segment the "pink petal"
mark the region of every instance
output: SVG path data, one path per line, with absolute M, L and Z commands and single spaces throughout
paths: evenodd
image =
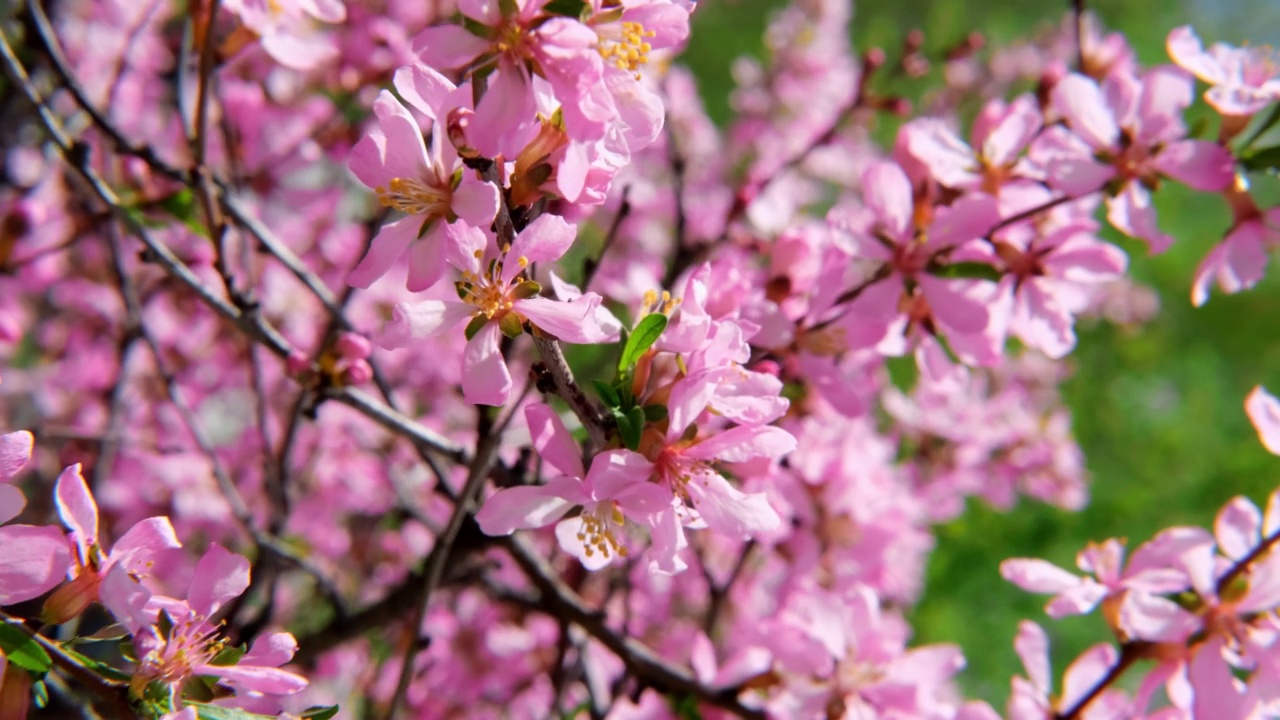
M 1004 560 L 1000 565 L 1000 572 L 1002 577 L 1025 591 L 1043 594 L 1058 594 L 1081 584 L 1081 578 L 1055 565 L 1040 559 L 1013 558 Z
M 413 51 L 418 54 L 425 65 L 445 69 L 459 68 L 469 63 L 480 54 L 488 50 L 489 42 L 472 34 L 459 25 L 447 23 L 426 28 L 413 39 Z
M 1160 172 L 1200 191 L 1214 192 L 1226 189 L 1234 180 L 1234 161 L 1230 151 L 1216 143 L 1196 140 L 1181 140 L 1168 145 L 1155 157 L 1155 167 Z
M 432 67 L 419 63 L 400 67 L 395 73 L 393 83 L 398 93 L 413 107 L 436 122 L 444 122 L 447 118 L 440 116 L 452 108 L 446 106 L 452 99 L 457 90 L 457 86 Z
M 496 186 L 471 176 L 469 172 L 464 170 L 462 181 L 452 194 L 451 207 L 455 214 L 470 225 L 483 228 L 492 224 L 499 207 L 499 192 Z
M 1233 560 L 1238 560 L 1246 556 L 1260 541 L 1260 532 L 1262 521 L 1261 513 L 1253 502 L 1241 496 L 1237 496 L 1229 501 L 1219 512 L 1215 520 L 1214 533 L 1219 549 L 1224 555 Z
M 1246 411 L 1263 445 L 1273 454 L 1280 455 L 1280 401 L 1261 386 L 1256 386 L 1247 397 L 1245 404 Z
M 1124 187 L 1121 194 L 1107 200 L 1108 214 L 1108 221 L 1117 229 L 1132 237 L 1146 241 L 1152 255 L 1161 253 L 1172 244 L 1173 238 L 1159 231 L 1156 222 L 1156 215 L 1149 193 L 1140 181 L 1130 180 Z
M 215 543 L 210 546 L 196 566 L 187 599 L 192 610 L 206 618 L 214 614 L 225 602 L 242 594 L 249 585 L 250 563 L 245 557 L 231 552 Z
M 452 328 L 464 319 L 474 314 L 475 308 L 469 304 L 460 302 L 428 300 L 418 303 L 399 303 L 394 306 L 392 319 L 387 325 L 379 341 L 381 347 L 389 349 L 402 348 L 421 341 L 441 332 Z
M 1271 553 L 1254 566 L 1249 575 L 1249 590 L 1234 608 L 1234 612 L 1244 615 L 1249 613 L 1270 611 L 1280 604 L 1280 556 Z
M 983 331 L 990 320 L 990 316 L 983 304 L 971 299 L 958 290 L 956 281 L 942 279 L 929 275 L 920 275 L 917 280 L 927 299 L 933 315 L 946 331 L 961 334 L 977 334 Z
M 1208 300 L 1209 285 L 1216 279 L 1220 288 L 1226 293 L 1235 293 L 1252 287 L 1258 283 L 1264 275 L 1268 259 L 1265 246 L 1267 231 L 1261 220 L 1247 220 L 1237 225 L 1202 261 L 1196 271 L 1192 295 L 1193 304 L 1199 306 Z
M 501 331 L 497 322 L 488 322 L 467 343 L 463 356 L 463 391 L 465 400 L 472 404 L 499 406 L 506 402 L 511 391 L 512 381 L 499 347 Z
M 1200 647 L 1187 666 L 1187 677 L 1194 689 L 1193 719 L 1198 720 L 1244 720 L 1243 701 L 1240 685 L 1224 656 L 1224 641 L 1220 635 L 1215 634 Z
M 893 240 L 905 240 L 910 234 L 914 209 L 912 188 L 909 180 L 903 170 L 895 163 L 884 161 L 878 161 L 871 164 L 861 175 L 861 187 L 865 203 L 873 212 L 877 220 Z
M 523 486 L 503 489 L 487 500 L 475 517 L 477 522 L 485 533 L 492 536 L 509 535 L 517 529 L 524 529 L 544 527 L 562 518 L 575 505 L 559 495 L 559 485 L 548 484 L 539 486 Z
M 982 193 L 973 193 L 964 196 L 947 207 L 939 208 L 928 234 L 928 248 L 937 250 L 962 244 L 967 241 L 987 235 L 1000 219 L 999 207 L 995 198 Z
M 427 153 L 421 129 L 405 107 L 387 90 L 382 90 L 374 104 L 378 124 L 376 129 L 360 141 L 352 150 L 348 163 L 349 168 L 363 183 L 372 188 L 384 187 L 392 178 L 405 178 L 420 179 L 426 174 L 427 162 Z
M 1125 594 L 1119 614 L 1119 626 L 1128 634 L 1130 639 L 1154 642 L 1171 642 L 1182 643 L 1193 633 L 1200 629 L 1202 623 L 1199 619 L 1170 600 L 1144 592 L 1131 592 Z
M 477 275 L 482 274 L 481 262 L 485 249 L 489 244 L 489 239 L 484 231 L 465 222 L 453 222 L 444 227 L 444 251 L 447 261 L 456 268 L 465 272 L 470 272 Z
M 755 534 L 771 532 L 781 525 L 781 519 L 763 493 L 745 494 L 735 488 L 719 473 L 709 470 L 692 474 L 686 486 L 690 498 L 699 514 L 711 529 L 730 536 L 748 537 Z
M 6 481 L 16 476 L 26 465 L 29 461 L 32 453 L 33 443 L 33 435 L 27 431 L 18 431 L 0 435 L 0 482 Z
M 437 283 L 443 276 L 448 266 L 444 250 L 445 232 L 440 222 L 436 222 L 430 230 L 409 249 L 409 268 L 405 287 L 411 292 L 420 292 L 428 289 Z
M 1043 119 L 1034 99 L 1029 95 L 1022 95 L 1015 99 L 1009 106 L 1005 115 L 986 138 L 982 141 L 982 153 L 987 162 L 998 167 L 1008 166 L 1017 160 L 1019 153 L 1029 144 L 1041 127 Z
M 1069 588 L 1053 599 L 1045 606 L 1046 614 L 1053 618 L 1057 619 L 1068 616 L 1086 614 L 1092 611 L 1102 599 L 1106 597 L 1110 591 L 1107 586 L 1086 578 L 1077 586 Z
M 533 402 L 525 407 L 525 417 L 530 432 L 532 444 L 540 456 L 564 475 L 575 478 L 583 478 L 586 473 L 582 463 L 582 452 L 565 427 L 560 417 L 550 406 L 540 402 Z
M 919 118 L 904 125 L 899 132 L 908 152 L 927 167 L 930 174 L 939 183 L 950 188 L 971 188 L 982 181 L 977 173 L 978 163 L 971 148 L 966 144 L 943 122 L 934 118 Z
M 1096 283 L 1116 279 L 1124 273 L 1127 267 L 1127 255 L 1119 248 L 1109 243 L 1100 241 L 1090 233 L 1072 233 L 1057 246 L 1043 261 L 1045 268 L 1053 275 L 1072 282 L 1085 283 Z
M 257 636 L 247 653 L 241 657 L 240 664 L 251 665 L 273 667 L 278 667 L 291 661 L 298 650 L 298 642 L 292 634 L 287 632 L 272 632 Z
M 137 634 L 140 630 L 154 623 L 154 614 L 149 612 L 147 606 L 152 594 L 129 574 L 128 570 L 120 563 L 110 568 L 106 573 L 99 588 L 99 600 L 111 615 L 132 634 Z
M 58 528 L 51 526 L 8 525 L 0 528 L 0 606 L 10 605 L 38 597 L 62 582 L 71 566 L 72 561 L 67 540 Z
M 1179 66 L 1193 73 L 1200 79 L 1211 84 L 1219 84 L 1227 81 L 1226 71 L 1219 62 L 1203 49 L 1202 43 L 1190 25 L 1172 29 L 1167 37 L 1166 46 L 1171 59 Z
M 587 484 L 591 486 L 593 497 L 599 501 L 619 501 L 626 499 L 625 503 L 619 502 L 625 509 L 641 514 L 660 511 L 671 504 L 672 497 L 670 493 L 657 484 L 649 482 L 654 465 L 642 455 L 628 450 L 611 450 L 599 454 L 594 458 L 587 479 Z M 657 494 L 633 491 L 643 488 L 651 488 L 658 490 Z
M 391 268 L 416 238 L 423 222 L 423 217 L 409 216 L 391 223 L 384 224 L 372 241 L 369 249 L 364 257 L 348 276 L 347 281 L 351 287 L 367 288 Z
M 1019 623 L 1018 632 L 1014 640 L 1014 647 L 1027 672 L 1027 676 L 1041 695 L 1047 695 L 1052 685 L 1052 679 L 1049 658 L 1049 641 L 1046 633 L 1039 625 L 1030 621 L 1024 620 Z
M 593 331 L 594 323 L 589 326 L 588 322 L 593 309 L 589 304 L 578 302 L 566 302 L 539 297 L 521 299 L 514 303 L 514 309 L 526 317 L 539 329 L 565 342 L 577 344 L 586 344 L 597 338 L 599 334 Z
M 156 553 L 169 549 L 180 548 L 181 544 L 168 517 L 152 517 L 140 521 L 132 527 L 116 542 L 104 567 L 108 567 L 115 563 L 124 563 L 127 570 L 140 574 L 146 569 L 146 565 Z
M 1072 131 L 1081 137 L 1095 150 L 1111 150 L 1119 138 L 1119 130 L 1099 87 L 1092 79 L 1073 73 L 1063 78 L 1054 86 L 1051 95 L 1053 105 L 1067 121 Z
M 77 463 L 64 469 L 57 481 L 55 489 L 55 499 L 59 517 L 67 528 L 71 530 L 79 551 L 81 562 L 87 564 L 90 559 L 89 552 L 91 547 L 98 544 L 98 508 L 81 473 L 81 465 Z
M 0 526 L 21 514 L 26 506 L 26 501 L 22 491 L 12 485 L 0 484 Z
M 1118 660 L 1118 654 L 1115 648 L 1108 644 L 1098 644 L 1087 650 L 1071 663 L 1064 674 L 1062 695 L 1056 706 L 1063 709 L 1074 707 L 1108 672 Z
M 796 449 L 796 439 L 792 434 L 781 428 L 772 426 L 750 427 L 738 426 L 712 435 L 708 438 L 689 447 L 684 453 L 687 457 L 703 460 L 719 460 L 725 462 L 743 462 L 756 458 L 776 459 Z
M 675 442 L 705 409 L 713 396 L 722 373 L 714 370 L 708 370 L 684 378 L 676 382 L 673 386 L 667 403 L 669 418 L 667 436 L 668 442 Z
M 503 271 L 503 282 L 508 282 L 526 265 L 515 261 L 522 258 L 528 263 L 547 262 L 559 259 L 573 243 L 577 234 L 576 226 L 565 221 L 562 217 L 552 214 L 542 214 L 516 236 L 507 255 Z
M 651 546 L 646 556 L 649 561 L 649 572 L 670 575 L 678 574 L 688 568 L 687 563 L 679 557 L 679 553 L 689 545 L 674 507 L 668 507 L 651 518 L 650 534 Z
M 1183 111 L 1192 103 L 1194 94 L 1194 80 L 1185 72 L 1172 66 L 1158 66 L 1150 70 L 1143 76 L 1141 92 L 1137 110 L 1140 126 L 1137 141 L 1145 143 L 1168 142 L 1182 138 L 1186 133 L 1182 118 Z
M 193 667 L 193 674 L 217 676 L 223 683 L 238 690 L 273 695 L 288 695 L 302 691 L 309 685 L 308 681 L 299 675 L 274 667 L 260 667 L 237 665 L 225 666 L 204 665 Z

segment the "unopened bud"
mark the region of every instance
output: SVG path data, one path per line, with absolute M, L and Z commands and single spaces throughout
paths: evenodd
M 343 374 L 343 379 L 347 385 L 359 385 L 369 382 L 373 377 L 373 371 L 369 363 L 362 359 L 353 361 L 347 366 Z
M 445 124 L 447 136 L 461 158 L 474 158 L 479 157 L 479 151 L 470 146 L 466 136 L 466 130 L 474 113 L 471 109 L 464 108 L 454 108 L 447 115 Z
M 32 693 L 32 677 L 29 672 L 19 667 L 12 662 L 6 662 L 3 667 L 3 671 L 0 675 L 0 720 L 23 720 L 28 717 L 29 706 Z
M 311 370 L 312 363 L 309 357 L 298 350 L 293 350 L 286 359 L 286 368 L 289 375 L 297 377 Z
M 341 357 L 353 360 L 363 359 L 370 356 L 372 349 L 370 341 L 360 334 L 344 331 L 339 334 L 335 346 L 335 352 Z
M 863 69 L 865 73 L 870 73 L 883 66 L 886 61 L 886 55 L 883 49 L 878 47 L 873 47 L 862 53 L 862 59 Z
M 51 625 L 60 625 L 80 616 L 98 597 L 101 579 L 97 572 L 87 568 L 72 580 L 61 585 L 46 599 L 41 614 L 41 621 Z

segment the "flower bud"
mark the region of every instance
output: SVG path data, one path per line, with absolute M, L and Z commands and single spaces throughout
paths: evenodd
M 335 352 L 341 357 L 354 360 L 363 359 L 371 356 L 372 346 L 368 339 L 361 335 L 356 333 L 344 331 L 339 334 L 335 346 Z

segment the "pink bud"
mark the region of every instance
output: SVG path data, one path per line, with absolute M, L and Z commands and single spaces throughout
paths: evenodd
M 290 376 L 297 376 L 303 374 L 311 369 L 311 361 L 308 356 L 299 351 L 295 350 L 289 354 L 286 363 L 286 368 Z
M 364 359 L 357 359 L 348 366 L 345 371 L 343 376 L 346 384 L 357 385 L 367 383 L 373 378 L 373 372 L 371 367 Z
M 335 344 L 335 351 L 341 357 L 354 360 L 367 358 L 371 354 L 372 346 L 368 339 L 356 333 L 344 332 L 340 333 Z

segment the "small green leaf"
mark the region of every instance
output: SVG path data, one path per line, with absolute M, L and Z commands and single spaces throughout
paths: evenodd
M 470 18 L 464 15 L 462 19 L 463 28 L 475 36 L 485 39 L 493 39 L 495 32 L 493 28 L 480 22 Z
M 22 668 L 36 675 L 42 675 L 48 672 L 52 665 L 51 659 L 38 642 L 17 626 L 7 623 L 0 623 L 0 647 L 9 663 Z
M 946 278 L 958 278 L 983 279 L 997 281 L 1003 276 L 1000 270 L 988 264 L 979 262 L 959 262 L 930 268 L 929 272 L 936 276 Z
M 69 656 L 82 666 L 110 680 L 123 681 L 129 680 L 132 676 L 103 662 L 90 658 L 69 647 L 63 646 L 62 650 L 64 654 Z
M 598 379 L 592 379 L 591 383 L 597 394 L 607 407 L 612 408 L 617 408 L 621 405 L 619 396 L 616 390 L 610 385 Z
M 519 7 L 516 0 L 499 0 L 498 5 L 501 14 L 504 19 L 508 19 L 514 17 L 519 11 Z
M 634 451 L 638 450 L 645 424 L 645 414 L 643 409 L 637 406 L 632 406 L 619 421 L 619 427 L 620 435 L 627 448 Z
M 329 706 L 317 706 L 309 707 L 300 714 L 300 717 L 309 720 L 329 720 L 336 715 L 339 710 L 339 705 L 333 705 Z
M 659 338 L 667 326 L 669 320 L 665 315 L 658 313 L 652 313 L 641 319 L 626 341 L 618 366 L 619 372 L 627 372 L 637 363 L 640 358 Z
M 160 200 L 156 205 L 161 209 L 179 221 L 195 234 L 207 236 L 207 228 L 200 222 L 197 211 L 197 206 L 194 194 L 190 188 L 184 188 L 179 191 Z
M 1242 134 L 1248 137 L 1240 143 L 1236 151 L 1242 155 L 1248 155 L 1245 151 L 1249 148 L 1280 121 L 1280 103 L 1274 103 L 1265 115 L 1260 113 L 1255 116 Z
M 1274 172 L 1280 168 L 1280 144 L 1248 153 L 1240 157 L 1241 164 L 1248 170 Z

